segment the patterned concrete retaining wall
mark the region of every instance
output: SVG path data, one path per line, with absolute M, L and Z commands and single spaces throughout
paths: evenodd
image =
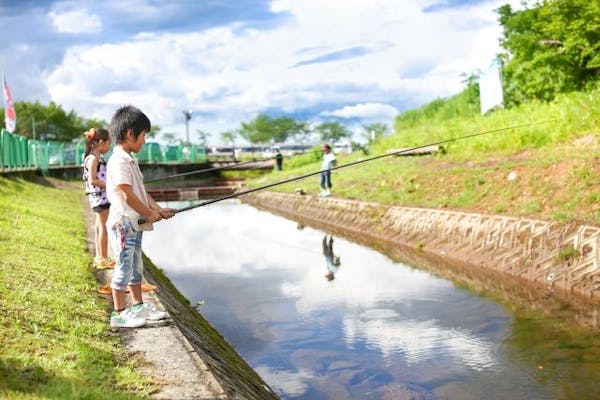
M 381 243 L 383 248 L 393 246 L 414 251 L 429 259 L 433 257 L 451 264 L 471 267 L 460 269 L 463 276 L 481 272 L 491 277 L 505 276 L 510 278 L 514 286 L 526 284 L 532 289 L 525 296 L 533 296 L 537 291 L 543 297 L 549 293 L 572 306 L 586 309 L 585 325 L 600 327 L 600 228 L 583 225 L 559 225 L 548 221 L 442 210 L 389 206 L 366 202 L 333 198 L 322 198 L 306 195 L 263 192 L 257 192 L 242 197 L 243 202 L 320 227 L 330 227 L 351 236 L 370 237 L 370 244 Z

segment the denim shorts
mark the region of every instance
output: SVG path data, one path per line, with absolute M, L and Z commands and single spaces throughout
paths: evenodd
M 111 245 L 116 262 L 111 283 L 111 288 L 117 290 L 125 290 L 128 285 L 141 285 L 143 276 L 142 246 L 142 231 L 134 231 L 131 223 L 129 219 L 125 218 L 111 228 L 108 233 Z

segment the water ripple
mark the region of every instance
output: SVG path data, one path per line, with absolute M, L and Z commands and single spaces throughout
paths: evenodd
M 389 309 L 373 309 L 361 314 L 356 318 L 346 318 L 343 323 L 344 339 L 347 345 L 354 345 L 359 341 L 363 341 L 371 348 L 378 349 L 385 358 L 392 359 L 400 358 L 409 364 L 419 363 L 441 357 L 449 357 L 459 360 L 461 364 L 478 371 L 494 368 L 498 363 L 494 355 L 494 345 L 489 341 L 469 332 L 440 326 L 436 320 L 418 321 L 413 319 L 403 320 L 399 318 L 399 314 Z

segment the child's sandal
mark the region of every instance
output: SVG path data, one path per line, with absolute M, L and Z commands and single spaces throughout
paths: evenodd
M 114 268 L 115 264 L 116 263 L 112 260 L 107 258 L 104 258 L 100 259 L 95 259 L 94 262 L 94 266 L 95 268 L 100 270 L 105 269 L 110 269 Z

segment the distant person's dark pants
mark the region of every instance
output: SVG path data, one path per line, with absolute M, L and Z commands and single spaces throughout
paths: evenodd
M 329 171 L 325 171 L 321 173 L 320 185 L 323 190 L 331 189 L 332 188 L 331 177 L 331 172 Z

